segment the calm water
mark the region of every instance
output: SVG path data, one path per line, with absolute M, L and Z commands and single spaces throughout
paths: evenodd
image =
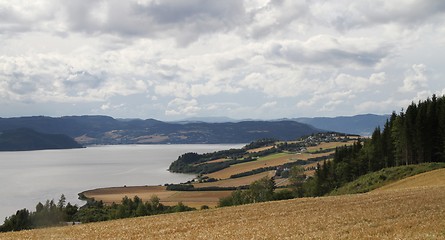
M 175 183 L 184 182 L 193 178 L 193 175 L 171 173 L 167 171 L 168 166 L 181 154 L 191 151 L 201 153 L 232 148 L 238 148 L 243 145 L 212 145 L 195 144 L 191 145 L 129 145 L 89 147 L 84 149 L 64 150 L 53 150 L 18 152 L 0 152 L 0 190 L 1 194 L 0 201 L 0 226 L 5 217 L 14 214 L 16 210 L 24 208 L 35 211 L 35 205 L 39 202 L 43 203 L 48 199 L 53 199 L 57 202 L 61 194 L 65 194 L 69 202 L 82 205 L 81 201 L 77 200 L 77 194 L 82 191 L 101 187 L 141 185 L 157 185 L 167 183 Z

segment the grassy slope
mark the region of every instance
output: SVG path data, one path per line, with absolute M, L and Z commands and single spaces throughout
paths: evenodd
M 0 234 L 0 239 L 141 239 L 295 239 L 445 239 L 445 222 L 442 218 L 445 214 L 445 185 L 436 185 L 433 179 L 428 186 L 406 189 L 391 190 L 362 194 L 313 198 L 294 199 L 285 201 L 264 203 L 192 212 L 154 216 L 64 227 Z M 435 179 L 437 172 L 427 173 L 423 178 Z
M 247 239 L 273 239 L 286 238 L 311 239 L 445 239 L 445 223 L 443 219 L 445 212 L 445 179 L 444 175 L 445 169 L 440 169 L 405 179 L 386 188 L 386 191 L 376 191 L 364 194 L 298 199 L 276 202 L 272 202 L 184 213 L 162 215 L 64 227 L 0 234 L 0 239 L 80 239 L 84 238 L 109 239 Z
M 358 178 L 357 180 L 350 182 L 334 191 L 328 195 L 341 195 L 348 194 L 363 193 L 368 192 L 386 185 L 411 176 L 441 168 L 445 168 L 445 163 L 425 163 L 425 164 L 402 166 L 382 169 L 382 170 L 364 175 Z
M 384 186 L 373 191 L 375 191 L 401 190 L 418 187 L 439 186 L 445 186 L 445 168 L 434 170 L 433 171 L 419 174 L 404 179 Z

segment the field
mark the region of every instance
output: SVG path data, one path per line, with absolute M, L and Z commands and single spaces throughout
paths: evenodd
M 348 145 L 352 145 L 355 141 L 356 142 L 355 140 L 349 140 L 351 141 L 343 142 L 325 142 L 318 145 L 317 146 L 309 147 L 307 149 L 308 152 L 312 152 L 317 151 L 321 149 L 325 150 L 326 149 L 330 149 L 335 150 L 336 146 L 337 147 Z
M 268 177 L 270 178 L 274 176 L 275 172 L 274 169 L 273 171 L 269 171 L 260 173 L 257 174 L 244 177 L 230 179 L 226 179 L 215 182 L 201 183 L 199 183 L 193 184 L 195 188 L 210 187 L 210 186 L 225 187 L 236 187 L 241 186 L 248 185 L 254 181 L 258 180 L 264 177 Z
M 248 153 L 253 153 L 260 152 L 266 150 L 268 150 L 274 147 L 272 146 L 267 146 L 263 147 L 252 149 L 247 150 Z
M 87 197 L 92 198 L 98 201 L 101 200 L 107 204 L 116 203 L 120 203 L 125 196 L 132 198 L 136 196 L 140 197 L 144 201 L 149 201 L 152 196 L 155 195 L 159 197 L 162 204 L 169 206 L 175 205 L 179 202 L 181 202 L 188 206 L 192 207 L 199 208 L 203 205 L 207 205 L 211 207 L 215 207 L 218 204 L 219 198 L 225 197 L 230 195 L 232 191 L 187 191 L 183 192 L 179 191 L 167 191 L 164 186 L 143 186 L 141 187 L 122 187 L 104 188 L 86 191 L 82 193 Z
M 273 166 L 277 166 L 298 160 L 305 160 L 316 157 L 326 156 L 332 153 L 328 153 L 311 154 L 307 153 L 295 154 L 282 153 L 274 154 L 261 158 L 256 161 L 244 163 L 240 164 L 232 165 L 228 168 L 212 173 L 208 174 L 209 177 L 217 179 L 223 179 L 230 178 L 231 175 L 235 174 L 249 171 L 254 169 Z
M 387 185 L 375 190 L 376 191 L 399 190 L 418 187 L 423 187 L 438 186 L 445 187 L 445 169 L 439 169 L 433 171 L 416 175 Z
M 161 215 L 81 225 L 0 234 L 0 239 L 445 239 L 445 187 L 443 183 L 443 169 L 405 180 L 402 187 L 388 188 L 384 191 L 377 191 L 364 194 L 314 198 L 306 198 L 222 208 L 183 213 Z
M 130 198 L 136 196 L 140 197 L 143 201 L 147 201 L 154 195 L 158 196 L 162 204 L 170 206 L 175 205 L 179 202 L 181 202 L 188 206 L 198 208 L 204 205 L 211 207 L 217 206 L 219 199 L 230 195 L 232 191 L 167 191 L 164 186 L 139 186 L 135 187 L 117 187 L 96 189 L 83 192 L 84 195 L 89 198 L 93 198 L 98 201 L 101 200 L 106 204 L 117 203 L 121 202 L 122 198 L 126 196 Z M 215 182 L 192 184 L 197 188 L 214 186 L 221 187 L 236 187 L 250 184 L 252 182 L 266 176 L 271 177 L 274 175 L 274 171 L 265 172 L 245 177 L 231 179 L 227 179 Z

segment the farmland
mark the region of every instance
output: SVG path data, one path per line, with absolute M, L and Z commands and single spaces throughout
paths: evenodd
M 254 181 L 255 181 L 264 177 L 273 177 L 275 173 L 275 171 L 268 171 L 260 173 L 244 177 L 220 180 L 221 181 L 211 182 L 199 183 L 193 184 L 196 188 L 209 187 L 213 186 L 222 187 L 236 187 L 248 185 Z
M 436 180 L 438 176 L 443 176 L 443 170 L 437 170 L 432 172 L 413 177 L 404 181 L 403 187 L 389 188 L 384 191 L 377 191 L 364 194 L 327 197 L 297 199 L 275 202 L 270 202 L 190 212 L 161 215 L 65 227 L 51 228 L 0 234 L 1 239 L 163 239 L 311 239 L 445 239 L 445 223 L 443 219 L 445 212 L 445 187 L 442 180 Z
M 329 152 L 327 153 L 323 153 L 315 154 L 305 153 L 297 154 L 281 153 L 275 154 L 260 158 L 256 161 L 241 164 L 231 165 L 230 167 L 207 175 L 209 177 L 217 179 L 223 179 L 230 178 L 231 175 L 237 174 L 264 167 L 268 167 L 279 166 L 288 163 L 294 162 L 297 160 L 308 160 L 309 158 L 313 158 L 317 157 L 328 156 L 334 152 Z
M 299 141 L 287 142 L 289 144 L 299 144 L 308 147 L 298 151 L 283 151 L 279 152 L 273 151 L 267 154 L 260 153 L 273 150 L 280 144 L 285 144 L 286 142 L 279 142 L 246 150 L 246 155 L 242 159 L 247 157 L 251 154 L 260 154 L 261 156 L 252 161 L 238 163 L 228 156 L 219 156 L 215 159 L 191 164 L 193 166 L 204 166 L 208 164 L 217 164 L 231 161 L 236 163 L 218 171 L 203 175 L 201 179 L 214 179 L 214 181 L 199 181 L 191 182 L 195 188 L 222 187 L 238 187 L 247 185 L 266 176 L 270 178 L 275 176 L 275 170 L 271 170 L 263 171 L 241 177 L 231 178 L 232 175 L 239 174 L 263 168 L 277 167 L 286 164 L 293 164 L 299 161 L 309 161 L 303 166 L 307 168 L 306 175 L 312 175 L 317 162 L 307 160 L 321 157 L 328 158 L 335 150 L 336 146 L 350 145 L 356 140 L 351 140 L 353 137 L 346 138 L 342 136 L 328 141 L 320 140 L 315 137 L 310 137 Z M 181 202 L 188 206 L 199 208 L 203 205 L 213 207 L 218 204 L 219 198 L 228 196 L 232 192 L 227 190 L 219 191 L 178 191 L 166 190 L 166 186 L 141 186 L 139 187 L 116 187 L 101 189 L 90 190 L 82 193 L 88 198 L 93 198 L 98 201 L 102 201 L 107 204 L 118 203 L 126 196 L 132 198 L 136 195 L 145 201 L 154 195 L 158 196 L 162 204 L 170 206 Z M 276 186 L 285 186 L 289 182 L 285 179 L 279 179 Z
M 144 201 L 147 201 L 154 195 L 158 196 L 161 200 L 160 202 L 165 205 L 170 206 L 176 205 L 179 202 L 191 207 L 199 208 L 204 205 L 211 207 L 215 207 L 217 205 L 220 198 L 229 196 L 232 191 L 167 191 L 165 186 L 136 186 L 134 187 L 117 187 L 96 189 L 83 192 L 84 195 L 88 198 L 92 198 L 103 201 L 105 204 L 118 203 L 126 196 L 132 198 L 136 195 Z M 212 186 L 221 187 L 235 187 L 248 185 L 252 182 L 262 178 L 263 177 L 271 177 L 274 175 L 274 171 L 268 171 L 253 175 L 232 179 L 227 179 L 215 182 L 201 183 L 197 183 L 193 184 L 195 188 L 214 187 Z

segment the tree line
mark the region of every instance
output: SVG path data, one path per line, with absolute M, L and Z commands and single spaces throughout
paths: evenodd
M 337 147 L 332 161 L 325 159 L 322 164 L 317 164 L 316 170 L 313 177 L 306 177 L 302 166 L 293 166 L 289 174 L 290 185 L 292 192 L 283 191 L 281 197 L 278 191 L 273 191 L 274 185 L 269 180 L 265 179 L 252 183 L 249 189 L 244 191 L 238 190 L 228 197 L 220 200 L 220 206 L 236 205 L 256 202 L 299 197 L 307 197 L 322 196 L 370 172 L 375 172 L 384 168 L 432 162 L 445 162 L 445 96 L 437 98 L 434 94 L 432 98 L 409 105 L 407 109 L 397 114 L 393 112 L 382 129 L 378 126 L 374 131 L 370 139 L 360 139 L 354 144 L 349 146 Z
M 154 194 L 147 202 L 136 196 L 132 199 L 125 196 L 120 204 L 114 203 L 110 205 L 106 205 L 101 201 L 96 201 L 93 199 L 88 199 L 86 204 L 79 208 L 75 205 L 66 202 L 65 196 L 63 194 L 57 204 L 52 200 L 47 200 L 45 204 L 38 203 L 34 212 L 24 209 L 19 210 L 14 214 L 4 219 L 4 224 L 0 226 L 0 232 L 14 231 L 72 224 L 79 222 L 85 223 L 102 221 L 125 218 L 144 216 L 168 213 L 196 210 L 195 208 L 188 207 L 180 202 L 174 206 L 165 206 L 160 203 L 160 199 Z
M 370 139 L 360 140 L 351 146 L 337 147 L 333 161 L 326 161 L 320 166 L 318 166 L 314 177 L 305 183 L 306 196 L 321 196 L 367 173 L 377 171 L 384 168 L 404 165 L 417 164 L 431 162 L 445 162 L 445 96 L 437 97 L 433 94 L 432 98 L 409 105 L 407 109 L 397 114 L 394 111 L 381 130 L 378 126 L 374 131 Z
M 39 228 L 58 225 L 62 222 L 66 222 L 73 221 L 75 217 L 74 217 L 78 211 L 78 207 L 76 205 L 66 204 L 66 197 L 62 194 L 57 204 L 52 200 L 47 200 L 45 204 L 42 204 L 40 201 L 36 206 L 36 210 L 33 212 L 26 209 L 26 208 L 19 210 L 14 214 L 9 217 L 5 218 L 4 224 L 0 226 L 0 232 L 12 231 L 16 231 L 26 229 Z

